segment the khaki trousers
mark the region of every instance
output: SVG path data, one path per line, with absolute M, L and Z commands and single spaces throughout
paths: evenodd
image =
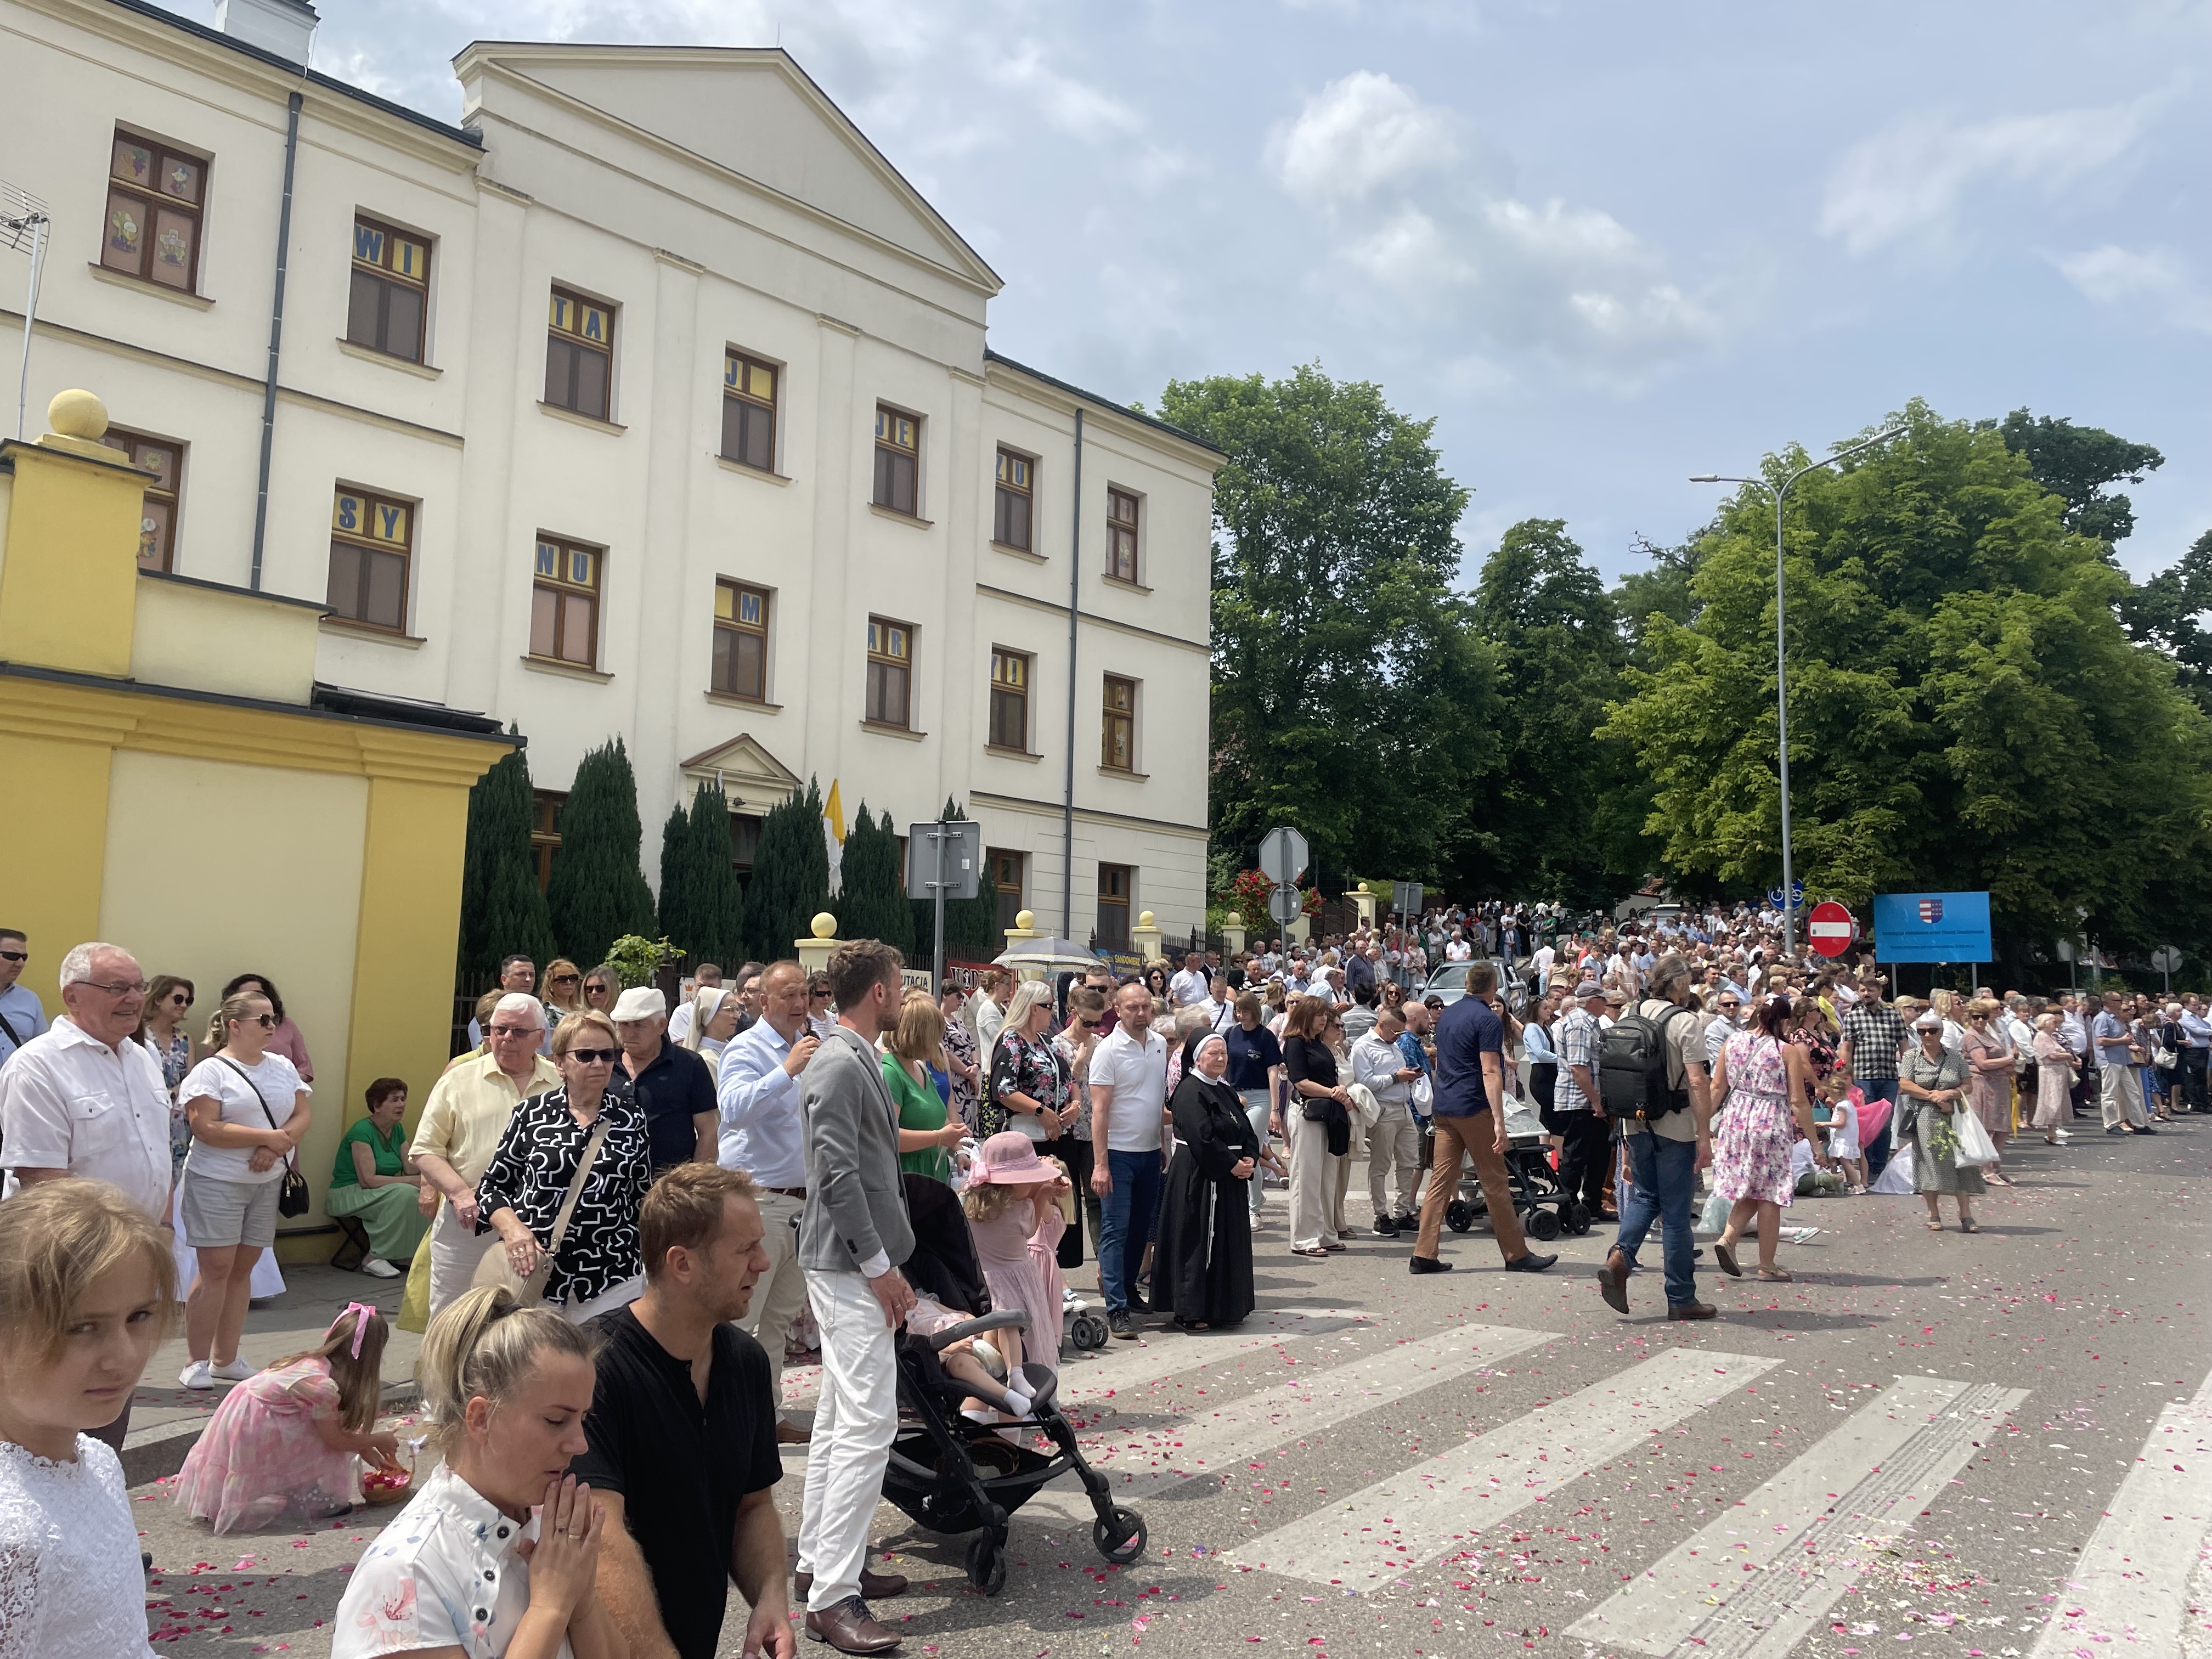
M 1376 1218 L 1416 1213 L 1423 1200 L 1419 1175 L 1422 1141 L 1419 1127 L 1404 1105 L 1385 1103 L 1376 1123 L 1368 1131 L 1368 1176 L 1370 1200 Z M 1387 1206 L 1389 1179 L 1395 1171 L 1397 1200 L 1395 1208 Z
M 747 1313 L 734 1323 L 760 1341 L 767 1354 L 770 1372 L 771 1398 L 780 1406 L 787 1333 L 799 1313 L 808 1303 L 807 1280 L 797 1258 L 797 1224 L 804 1200 L 765 1188 L 756 1188 L 755 1194 L 764 1227 L 763 1246 L 771 1265 L 756 1281 Z
M 1305 1119 L 1297 1110 L 1303 1103 L 1294 1096 L 1286 1124 L 1290 1167 L 1291 1230 L 1292 1248 L 1308 1249 L 1340 1242 L 1332 1219 L 1332 1208 L 1338 1200 L 1340 1172 L 1349 1160 L 1333 1157 L 1328 1150 L 1328 1124 Z
M 1483 1190 L 1492 1229 L 1503 1258 L 1510 1262 L 1528 1252 L 1502 1156 L 1496 1149 L 1494 1116 L 1487 1110 L 1468 1116 L 1436 1115 L 1432 1169 L 1422 1209 L 1415 1255 L 1431 1258 L 1437 1256 L 1446 1207 L 1456 1195 L 1462 1152 L 1472 1158 Z

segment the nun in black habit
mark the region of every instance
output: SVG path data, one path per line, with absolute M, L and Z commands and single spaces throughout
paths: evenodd
M 1175 1132 L 1179 1141 L 1163 1197 L 1153 1273 L 1154 1308 L 1172 1315 L 1178 1328 L 1195 1331 L 1240 1322 L 1255 1306 L 1248 1182 L 1256 1178 L 1261 1152 L 1242 1100 L 1226 1083 L 1227 1049 L 1220 1036 L 1201 1030 L 1185 1042 L 1182 1078 L 1170 1101 Z

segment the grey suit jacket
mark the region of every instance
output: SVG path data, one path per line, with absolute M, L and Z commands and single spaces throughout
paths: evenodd
M 898 1161 L 897 1113 L 884 1080 L 875 1048 L 842 1024 L 833 1030 L 800 1077 L 807 1190 L 799 1231 L 799 1261 L 808 1271 L 860 1272 L 862 1264 L 880 1252 L 896 1267 L 910 1255 L 914 1243 Z

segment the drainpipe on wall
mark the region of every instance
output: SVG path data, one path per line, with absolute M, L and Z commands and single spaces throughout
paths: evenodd
M 1073 800 L 1075 773 L 1078 620 L 1080 586 L 1080 530 L 1083 514 L 1081 491 L 1085 412 L 1079 405 L 1075 411 L 1073 483 L 1074 497 L 1071 542 L 1071 574 L 1066 752 L 1063 823 L 1063 937 L 1073 941 Z
M 261 589 L 280 356 L 295 166 L 302 93 L 295 88 L 288 100 L 288 122 L 267 370 L 264 394 L 249 586 L 256 592 Z

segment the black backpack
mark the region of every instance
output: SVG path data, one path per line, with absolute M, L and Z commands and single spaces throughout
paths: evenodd
M 1639 1012 L 1626 1014 L 1601 1034 L 1599 1054 L 1599 1103 L 1607 1115 L 1633 1124 L 1645 1123 L 1689 1105 L 1688 1091 L 1670 1087 L 1665 1032 L 1673 1018 L 1690 1015 L 1692 1010 L 1674 1004 L 1655 1020 Z

